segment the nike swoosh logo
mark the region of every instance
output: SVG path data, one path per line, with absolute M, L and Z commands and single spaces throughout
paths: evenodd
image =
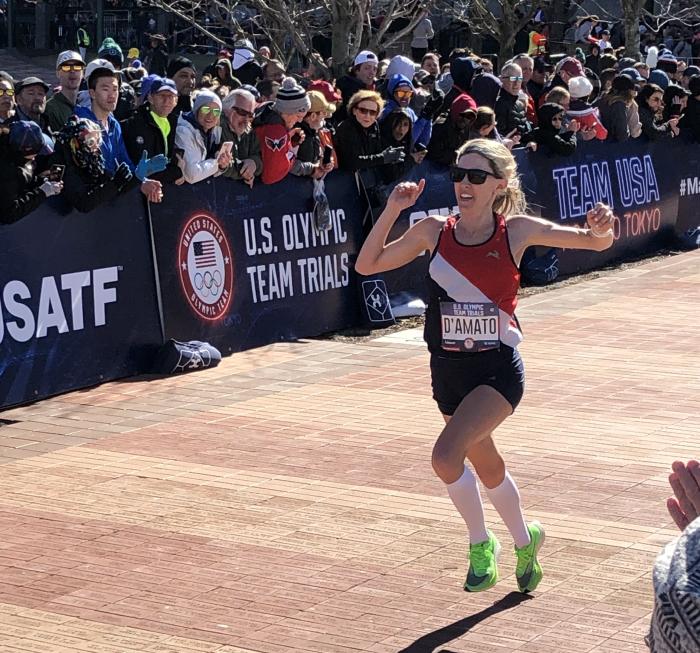
M 489 577 L 486 575 L 480 576 L 474 575 L 470 569 L 467 578 L 467 585 L 478 586 L 483 582 Z

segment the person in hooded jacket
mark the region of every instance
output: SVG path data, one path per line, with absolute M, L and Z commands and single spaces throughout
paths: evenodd
M 52 182 L 36 174 L 34 159 L 39 154 L 48 154 L 48 146 L 39 126 L 31 121 L 17 120 L 0 129 L 0 224 L 11 224 L 23 218 L 40 206 L 47 197 L 60 193 L 63 188 L 63 182 Z
M 387 93 L 389 98 L 379 118 L 380 125 L 387 116 L 398 110 L 404 110 L 411 119 L 412 123 L 412 133 L 413 145 L 419 145 L 419 149 L 426 151 L 432 134 L 432 121 L 424 116 L 418 117 L 414 111 L 409 106 L 415 93 L 415 89 L 411 80 L 401 74 L 395 74 L 389 80 L 387 86 Z
M 214 77 L 218 80 L 220 85 L 228 87 L 229 91 L 235 90 L 241 86 L 240 80 L 233 75 L 231 60 L 226 57 L 222 57 L 217 60 L 214 69 Z
M 450 62 L 450 71 L 452 79 L 452 87 L 446 95 L 439 113 L 446 113 L 450 111 L 453 101 L 461 94 L 470 94 L 473 83 L 478 77 L 482 71 L 480 64 L 476 62 L 471 58 L 464 56 L 459 56 L 454 58 Z
M 496 102 L 499 96 L 502 86 L 501 80 L 493 74 L 487 73 L 483 73 L 475 78 L 472 84 L 472 88 L 470 94 L 478 107 L 485 106 L 495 110 Z
M 411 116 L 406 108 L 396 108 L 394 112 L 385 117 L 380 126 L 380 132 L 383 143 L 387 146 L 393 148 L 402 148 L 405 154 L 403 161 L 383 166 L 382 170 L 383 182 L 390 183 L 404 176 L 414 164 L 412 135 L 413 121 Z
M 456 150 L 464 144 L 469 138 L 470 129 L 476 116 L 477 106 L 473 98 L 467 94 L 461 94 L 453 102 L 447 117 L 441 117 L 435 125 L 432 138 L 428 148 L 427 159 L 448 166 L 453 164 Z
M 522 137 L 521 144 L 536 143 L 538 151 L 548 154 L 554 154 L 564 156 L 568 156 L 574 153 L 577 145 L 576 134 L 578 132 L 579 126 L 576 120 L 571 120 L 565 132 L 561 131 L 566 112 L 563 106 L 553 103 L 545 103 L 540 107 L 538 127 Z

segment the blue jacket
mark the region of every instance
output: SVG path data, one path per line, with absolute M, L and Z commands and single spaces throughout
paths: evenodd
M 103 155 L 105 171 L 111 175 L 114 174 L 119 163 L 125 162 L 133 172 L 135 167 L 128 154 L 125 145 L 122 135 L 121 126 L 111 113 L 108 117 L 108 127 L 106 131 L 101 123 L 94 114 L 91 108 L 76 106 L 75 113 L 78 117 L 90 119 L 101 126 L 102 130 L 102 143 L 101 150 Z
M 387 86 L 388 100 L 379 118 L 379 122 L 382 122 L 389 114 L 399 110 L 408 113 L 412 122 L 412 144 L 420 143 L 427 147 L 432 134 L 432 121 L 425 118 L 419 118 L 411 108 L 407 107 L 402 108 L 393 98 L 394 92 L 399 85 L 409 86 L 413 89 L 412 83 L 406 76 L 399 74 L 395 74 L 390 79 Z

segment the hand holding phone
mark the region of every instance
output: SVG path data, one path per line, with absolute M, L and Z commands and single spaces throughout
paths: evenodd
M 330 164 L 331 162 L 332 155 L 333 151 L 333 149 L 330 145 L 326 145 L 323 152 L 322 163 L 324 166 Z
M 231 141 L 226 141 L 222 143 L 219 151 L 219 155 L 231 155 L 233 147 L 233 142 Z
M 48 180 L 54 182 L 58 182 L 62 181 L 65 168 L 65 166 L 60 164 L 54 164 L 50 166 L 49 172 L 47 176 Z

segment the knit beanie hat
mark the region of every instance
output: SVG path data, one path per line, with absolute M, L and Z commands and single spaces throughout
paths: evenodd
M 593 91 L 593 86 L 587 77 L 579 76 L 571 78 L 568 82 L 568 86 L 571 98 L 578 99 L 588 97 Z
M 665 90 L 670 85 L 670 80 L 668 76 L 664 71 L 655 69 L 651 71 L 649 75 L 648 82 L 655 84 Z
M 214 92 L 207 90 L 203 90 L 198 92 L 193 102 L 193 114 L 196 114 L 202 106 L 212 103 L 216 104 L 219 109 L 222 109 L 222 102 L 219 96 Z
M 110 37 L 104 39 L 98 51 L 98 57 L 107 59 L 114 63 L 121 65 L 124 60 L 122 48 Z
M 180 70 L 184 68 L 191 68 L 194 70 L 196 70 L 193 62 L 189 59 L 183 56 L 175 56 L 169 63 L 167 69 L 167 77 L 172 79 L 176 73 Z
M 283 81 L 277 93 L 277 96 L 273 108 L 278 113 L 291 114 L 305 112 L 309 110 L 311 102 L 305 90 L 291 77 L 286 77 Z

